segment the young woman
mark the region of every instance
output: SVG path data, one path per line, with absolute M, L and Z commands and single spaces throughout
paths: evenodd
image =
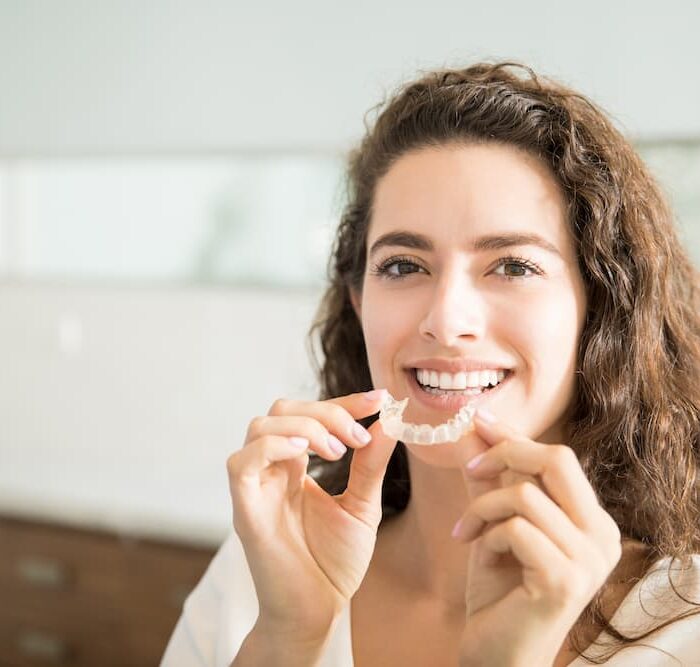
M 453 666 L 636 665 L 700 664 L 700 516 L 697 476 L 700 453 L 700 328 L 698 276 L 680 242 L 660 190 L 631 146 L 590 100 L 523 67 L 505 63 L 430 73 L 402 88 L 383 108 L 349 163 L 349 197 L 337 235 L 329 285 L 311 334 L 321 335 L 320 401 L 277 400 L 266 416 L 252 419 L 244 445 L 228 461 L 235 530 L 188 601 L 164 657 L 164 665 Z M 409 398 L 404 421 L 438 425 L 470 401 L 478 407 L 473 429 L 456 442 L 426 447 L 390 439 L 375 419 L 387 390 L 397 399 Z

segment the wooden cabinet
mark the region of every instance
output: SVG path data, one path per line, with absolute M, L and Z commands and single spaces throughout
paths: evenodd
M 187 595 L 200 579 L 216 550 L 126 538 L 108 534 L 0 517 L 0 666 L 35 667 L 48 665 L 137 667 L 158 665 Z

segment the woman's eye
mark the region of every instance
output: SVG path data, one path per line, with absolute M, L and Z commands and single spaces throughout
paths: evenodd
M 491 272 L 509 281 L 527 279 L 535 275 L 541 275 L 542 271 L 538 265 L 528 259 L 515 257 L 505 257 L 498 260 L 498 266 Z M 393 280 L 400 280 L 412 274 L 421 272 L 425 273 L 425 269 L 411 259 L 396 257 L 379 264 L 372 269 L 371 274 Z
M 404 275 L 417 272 L 416 271 L 421 268 L 413 262 L 403 261 L 398 261 L 392 263 L 386 267 L 387 272 L 390 275 Z M 395 268 L 396 272 L 392 273 L 391 269 Z
M 540 275 L 542 272 L 538 266 L 529 260 L 513 258 L 502 258 L 499 263 L 496 269 L 503 267 L 504 271 L 496 274 L 502 276 L 508 280 L 521 279 L 529 278 L 533 275 Z
M 496 268 L 503 268 L 503 274 L 507 277 L 522 277 L 529 268 L 520 263 L 516 262 L 506 262 L 501 264 Z
M 390 279 L 400 279 L 403 277 L 417 272 L 423 270 L 421 266 L 410 260 L 397 258 L 388 260 L 374 269 L 373 274 L 386 277 Z

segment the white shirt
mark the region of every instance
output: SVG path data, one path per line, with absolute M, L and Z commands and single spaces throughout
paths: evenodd
M 161 663 L 161 667 L 229 667 L 258 616 L 258 600 L 242 546 L 237 535 L 233 532 L 217 553 L 200 582 L 187 599 Z M 628 646 L 604 664 L 614 667 L 667 666 L 700 667 L 700 613 L 687 619 L 675 622 L 640 641 L 640 645 Z M 684 611 L 700 608 L 686 604 L 675 595 L 669 585 L 667 571 L 670 559 L 666 558 L 659 561 L 645 578 L 631 589 L 613 616 L 612 625 L 628 635 L 647 630 L 659 622 Z M 350 605 L 347 605 L 336 626 L 322 658 L 321 667 L 353 667 L 351 632 Z M 672 571 L 672 579 L 678 590 L 687 598 L 700 603 L 700 554 L 693 556 L 692 568 L 683 572 L 677 562 Z M 578 657 L 569 667 L 583 667 L 591 664 Z M 679 660 L 680 664 L 664 653 L 655 649 L 663 649 Z M 588 648 L 586 653 L 595 655 L 599 649 Z M 599 639 L 608 636 L 603 632 Z

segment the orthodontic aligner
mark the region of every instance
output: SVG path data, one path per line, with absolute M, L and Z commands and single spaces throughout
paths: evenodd
M 434 427 L 428 424 L 417 425 L 403 422 L 402 416 L 408 402 L 408 397 L 398 402 L 388 392 L 380 410 L 379 419 L 385 434 L 406 444 L 425 445 L 441 444 L 447 442 L 456 442 L 466 433 L 473 429 L 472 421 L 476 408 L 470 403 L 460 408 L 453 418 L 444 423 Z

